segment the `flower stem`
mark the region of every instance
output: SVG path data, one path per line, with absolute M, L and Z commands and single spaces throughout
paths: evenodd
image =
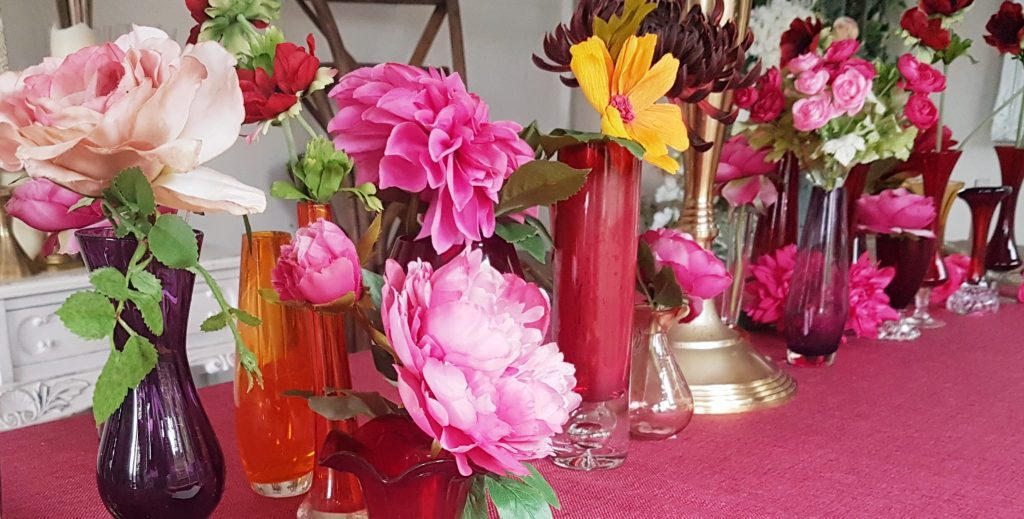
M 305 118 L 300 112 L 296 117 L 297 120 L 302 128 L 306 131 L 310 138 L 314 139 L 320 136 L 312 127 Z
M 1015 92 L 997 108 L 984 120 L 970 132 L 966 138 L 962 140 L 958 146 L 958 149 L 963 149 L 966 143 L 993 119 L 999 113 L 1006 108 L 1011 105 L 1014 100 L 1024 94 L 1024 87 L 1023 87 Z M 1022 101 L 1022 112 L 1024 112 L 1024 101 Z M 1021 147 L 1019 143 L 1017 147 Z
M 192 272 L 201 276 L 205 281 L 222 312 L 228 316 L 227 323 L 231 331 L 236 343 L 237 361 L 245 370 L 248 376 L 248 388 L 252 389 L 254 381 L 262 388 L 263 384 L 263 378 L 254 353 L 249 349 L 242 338 L 237 325 L 236 318 L 231 312 L 233 308 L 227 301 L 217 282 L 206 268 L 197 263 L 188 269 Z
M 1018 120 L 1017 135 L 1015 143 L 1015 148 L 1020 148 L 1024 147 L 1024 102 L 1022 102 L 1019 112 Z
M 946 93 L 945 89 L 940 93 L 939 110 L 939 115 L 937 124 L 936 141 L 936 152 L 941 152 L 942 150 L 943 137 L 945 104 Z M 949 64 L 944 62 L 943 67 L 943 76 L 948 77 Z
M 285 139 L 288 151 L 289 161 L 289 172 L 291 171 L 291 167 L 298 162 L 298 157 L 296 145 L 289 118 L 285 118 L 281 123 L 281 127 L 284 134 Z

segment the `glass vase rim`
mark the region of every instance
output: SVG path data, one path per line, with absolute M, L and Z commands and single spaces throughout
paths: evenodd
M 417 463 L 410 466 L 397 476 L 388 476 L 381 474 L 379 470 L 363 456 L 351 450 L 345 449 L 339 449 L 324 456 L 320 459 L 318 464 L 340 472 L 350 472 L 352 470 L 340 469 L 329 464 L 332 460 L 348 460 L 354 463 L 369 476 L 387 487 L 397 485 L 408 479 L 416 479 L 427 474 L 436 469 L 446 470 L 453 473 L 453 478 L 469 478 L 475 475 L 465 476 L 460 473 L 455 458 L 440 458 Z M 350 438 L 351 442 L 355 440 Z
M 967 187 L 960 191 L 959 196 L 967 200 L 967 196 L 976 195 L 1001 194 L 1005 196 L 1013 193 L 1014 189 L 1009 186 L 975 186 L 971 187 Z
M 254 231 L 249 234 L 254 240 L 259 239 L 264 239 L 281 238 L 286 237 L 290 239 L 292 235 L 290 232 L 279 230 L 263 230 L 259 231 Z M 247 237 L 247 234 L 242 234 L 243 239 Z
M 913 151 L 912 155 L 916 157 L 931 156 L 949 157 L 950 156 L 960 156 L 963 154 L 963 150 L 959 149 L 954 149 L 946 149 L 941 151 L 937 151 L 933 149 L 930 149 L 922 151 Z
M 131 234 L 121 237 L 117 237 L 113 227 L 94 227 L 92 228 L 85 228 L 76 230 L 75 233 L 76 238 L 85 239 L 89 241 L 127 242 L 136 242 L 135 236 Z M 196 237 L 201 240 L 206 235 L 202 230 L 192 229 L 192 230 Z
M 1019 147 L 1013 144 L 1006 143 L 1004 144 L 993 144 L 993 148 L 997 150 L 1013 150 L 1017 151 L 1024 152 L 1024 147 Z

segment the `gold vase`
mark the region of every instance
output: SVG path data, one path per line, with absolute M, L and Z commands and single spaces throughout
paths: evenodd
M 796 382 L 769 358 L 757 352 L 741 333 L 723 323 L 713 301 L 707 301 L 700 316 L 690 323 L 674 326 L 669 333 L 669 339 L 678 363 L 690 385 L 695 404 L 695 413 L 718 414 L 742 412 L 785 402 L 796 392 Z M 690 132 L 715 145 L 703 154 L 692 149 L 683 155 L 684 179 L 684 199 L 679 226 L 681 230 L 690 233 L 700 245 L 709 250 L 718 232 L 714 218 L 714 183 L 727 125 L 708 116 L 694 104 L 682 104 L 683 117 L 687 121 Z M 687 9 L 699 4 L 705 12 L 710 12 L 719 1 L 724 7 L 723 23 L 732 19 L 737 25 L 737 35 L 742 38 L 746 33 L 752 0 L 687 0 Z M 705 101 L 720 110 L 732 109 L 733 92 L 710 94 Z
M 15 238 L 10 215 L 6 211 L 6 205 L 11 196 L 11 188 L 3 186 L 0 190 L 0 282 L 7 282 L 27 277 L 34 273 L 32 262 L 22 249 Z

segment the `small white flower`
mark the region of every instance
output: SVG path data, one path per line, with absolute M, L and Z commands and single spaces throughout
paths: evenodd
M 682 200 L 683 196 L 682 190 L 676 177 L 672 176 L 666 176 L 662 184 L 656 190 L 654 196 L 655 202 L 659 204 L 670 202 L 676 202 Z
M 823 145 L 822 150 L 827 154 L 831 156 L 839 163 L 845 167 L 849 167 L 858 153 L 866 149 L 866 142 L 861 136 L 854 134 L 849 134 L 842 137 L 828 141 Z
M 750 29 L 756 36 L 754 43 L 748 51 L 748 55 L 760 58 L 765 68 L 779 64 L 780 58 L 779 42 L 783 33 L 788 29 L 791 21 L 797 18 L 802 19 L 814 16 L 813 12 L 809 7 L 813 2 L 806 0 L 772 0 L 769 4 L 758 7 L 751 11 L 749 25 Z
M 663 228 L 677 220 L 680 216 L 678 208 L 668 207 L 657 212 L 653 215 L 651 227 L 652 230 Z

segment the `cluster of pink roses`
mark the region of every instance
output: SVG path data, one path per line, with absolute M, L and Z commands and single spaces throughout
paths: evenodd
M 908 121 L 920 130 L 927 130 L 932 128 L 937 124 L 939 116 L 938 109 L 928 96 L 933 93 L 943 92 L 946 87 L 946 78 L 940 71 L 929 65 L 921 62 L 909 53 L 901 56 L 898 61 L 898 68 L 902 76 L 900 87 L 910 92 L 911 94 L 904 109 L 904 114 Z

